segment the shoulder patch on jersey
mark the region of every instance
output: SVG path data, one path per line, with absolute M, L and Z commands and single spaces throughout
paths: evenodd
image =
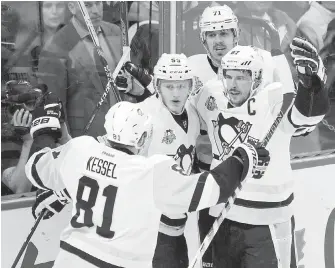
M 167 130 L 166 131 L 162 140 L 162 143 L 170 144 L 176 139 L 176 135 L 174 134 L 173 130 L 169 129 Z
M 209 96 L 205 103 L 206 108 L 210 111 L 214 111 L 214 110 L 218 109 L 218 108 L 215 97 L 211 96 Z
M 200 91 L 200 90 L 203 86 L 203 84 L 199 77 L 198 76 L 194 76 L 194 86 L 193 90 L 191 94 L 193 96 L 197 95 Z

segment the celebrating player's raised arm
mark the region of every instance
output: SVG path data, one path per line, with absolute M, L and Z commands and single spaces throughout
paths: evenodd
M 297 69 L 299 80 L 296 98 L 294 104 L 288 114 L 288 119 L 290 123 L 296 130 L 294 136 L 305 135 L 311 132 L 315 127 L 319 123 L 330 108 L 328 93 L 324 86 L 326 79 L 325 69 L 323 63 L 314 46 L 306 40 L 297 36 L 293 40 L 290 46 L 292 51 L 291 54 Z

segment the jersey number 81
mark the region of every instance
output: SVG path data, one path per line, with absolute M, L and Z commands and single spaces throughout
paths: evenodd
M 99 186 L 97 181 L 91 178 L 85 176 L 80 178 L 76 197 L 76 213 L 71 220 L 71 224 L 73 228 L 92 227 L 93 225 L 93 211 L 92 209 L 95 205 L 98 195 L 99 190 Z M 118 188 L 112 185 L 109 185 L 103 189 L 103 194 L 106 198 L 104 209 L 102 217 L 103 217 L 102 226 L 97 226 L 96 231 L 97 234 L 103 237 L 111 239 L 114 235 L 114 232 L 110 230 L 112 222 L 112 218 L 115 201 L 116 196 Z M 90 188 L 90 193 L 87 200 L 83 200 L 83 195 L 85 187 Z M 77 220 L 80 214 L 80 210 L 84 212 L 84 222 L 82 223 L 78 222 Z

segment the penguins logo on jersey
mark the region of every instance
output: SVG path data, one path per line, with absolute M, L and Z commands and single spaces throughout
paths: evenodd
M 214 139 L 220 156 L 214 155 L 215 158 L 221 160 L 230 154 L 235 147 L 235 143 L 239 144 L 245 141 L 252 126 L 251 122 L 245 122 L 234 117 L 230 117 L 226 118 L 220 113 L 217 120 L 212 120 L 213 125 L 214 129 Z
M 170 144 L 176 139 L 176 135 L 173 132 L 173 130 L 169 129 L 167 130 L 166 131 L 162 140 L 162 143 Z
M 209 96 L 205 104 L 206 108 L 210 111 L 214 111 L 215 109 L 219 109 L 218 108 L 215 97 L 211 96 Z
M 188 148 L 183 144 L 179 146 L 175 155 L 173 155 L 173 159 L 177 162 L 184 171 L 186 174 L 190 174 L 190 173 L 194 159 L 195 147 L 194 145 L 190 145 Z

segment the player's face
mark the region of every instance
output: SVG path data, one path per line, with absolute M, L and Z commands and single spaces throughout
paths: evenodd
M 252 79 L 249 73 L 244 71 L 234 70 L 227 70 L 225 76 L 227 87 L 227 93 L 229 97 L 231 104 L 235 106 L 236 107 L 240 106 L 249 98 L 251 90 L 252 84 Z
M 190 80 L 179 81 L 177 80 L 161 80 L 159 85 L 159 89 L 162 100 L 166 107 L 173 113 L 177 114 L 181 113 L 184 107 L 192 86 L 192 81 Z
M 206 42 L 208 49 L 209 52 L 212 58 L 219 64 L 220 64 L 221 60 L 222 57 L 227 54 L 227 52 L 231 50 L 234 46 L 234 35 L 232 29 L 228 29 L 226 30 L 210 31 L 206 32 Z

